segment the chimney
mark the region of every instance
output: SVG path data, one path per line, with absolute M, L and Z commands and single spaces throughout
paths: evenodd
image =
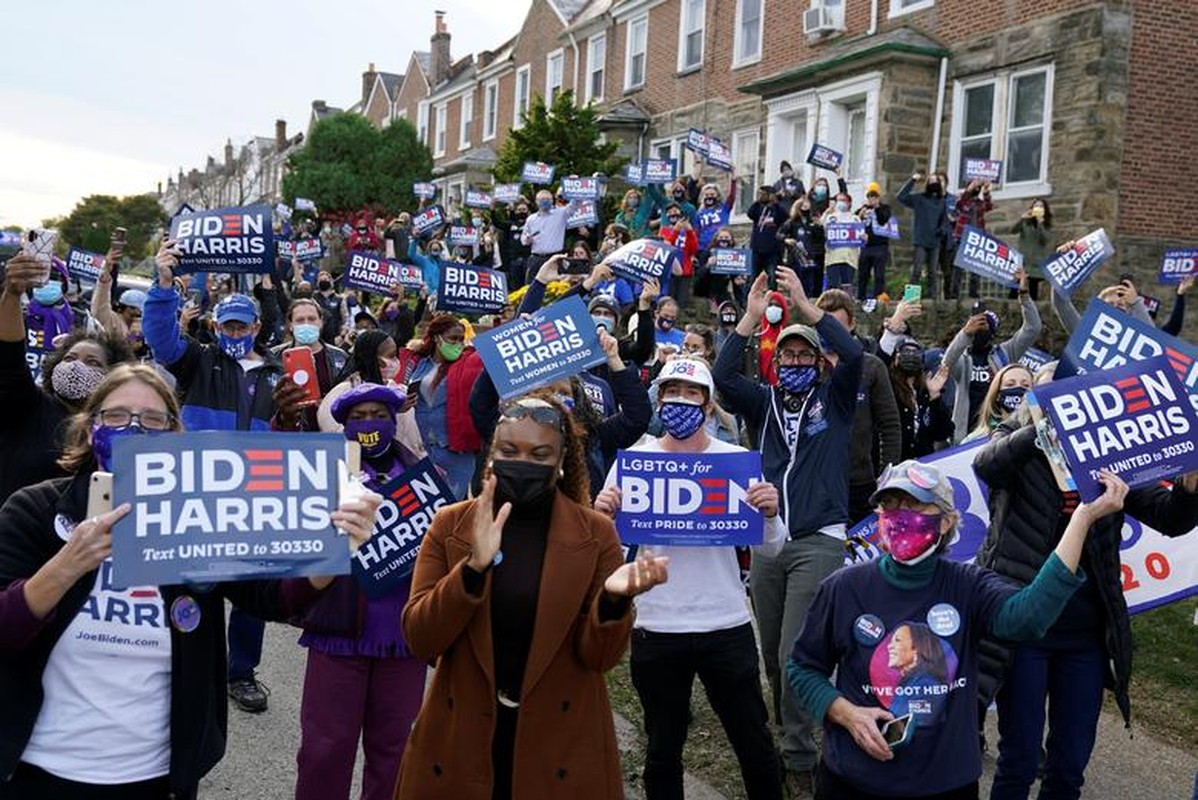
M 163 193 L 162 186 L 162 182 L 158 180 L 157 185 L 157 197 L 161 198 Z
M 362 74 L 362 89 L 361 100 L 363 111 L 365 113 L 365 107 L 376 79 L 375 63 L 370 61 L 367 71 Z
M 234 149 L 231 143 L 231 139 L 228 139 L 224 149 L 225 164 L 226 170 L 231 172 L 233 168 L 234 158 Z
M 435 88 L 448 78 L 451 64 L 450 45 L 450 34 L 445 24 L 444 17 L 446 12 L 438 10 L 435 14 L 436 20 L 434 33 L 430 39 L 431 44 L 430 67 L 430 85 Z
M 282 119 L 277 119 L 275 125 L 275 143 L 276 151 L 280 152 L 286 149 L 287 142 L 286 129 L 287 122 Z

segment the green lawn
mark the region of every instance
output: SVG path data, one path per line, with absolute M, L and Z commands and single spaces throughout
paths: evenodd
M 1194 687 L 1194 678 L 1198 671 L 1198 628 L 1194 624 L 1195 614 L 1198 610 L 1198 598 L 1192 598 L 1131 617 L 1135 648 L 1131 689 L 1133 724 L 1137 728 L 1191 752 L 1198 752 L 1198 694 Z

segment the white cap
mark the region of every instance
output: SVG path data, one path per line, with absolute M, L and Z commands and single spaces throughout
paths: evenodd
M 700 360 L 689 358 L 676 358 L 666 362 L 660 373 L 652 383 L 659 387 L 663 384 L 670 381 L 682 381 L 701 386 L 707 389 L 709 399 L 713 399 L 715 391 L 714 383 L 710 370 L 706 364 Z

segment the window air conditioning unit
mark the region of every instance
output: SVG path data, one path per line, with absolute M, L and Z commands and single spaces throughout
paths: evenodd
M 804 33 L 809 35 L 813 34 L 820 35 L 841 30 L 842 26 L 835 10 L 818 3 L 804 12 L 803 21 Z

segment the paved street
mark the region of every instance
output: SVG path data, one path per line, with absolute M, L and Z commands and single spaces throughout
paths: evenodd
M 295 645 L 299 631 L 284 625 L 268 625 L 261 677 L 272 691 L 269 712 L 257 716 L 230 709 L 230 749 L 221 764 L 201 783 L 200 800 L 285 800 L 293 796 L 295 771 L 294 762 L 299 740 L 299 705 L 305 653 Z M 1083 796 L 1086 800 L 1188 800 L 1198 763 L 1198 754 L 1190 754 L 1156 741 L 1139 730 L 1131 740 L 1117 717 L 1104 715 Z M 720 800 L 723 796 L 689 778 L 687 800 Z M 629 724 L 617 724 L 623 748 L 632 740 Z M 983 798 L 988 790 L 994 764 L 987 759 Z M 989 741 L 996 741 L 993 714 L 989 715 Z M 630 792 L 630 799 L 640 795 Z

